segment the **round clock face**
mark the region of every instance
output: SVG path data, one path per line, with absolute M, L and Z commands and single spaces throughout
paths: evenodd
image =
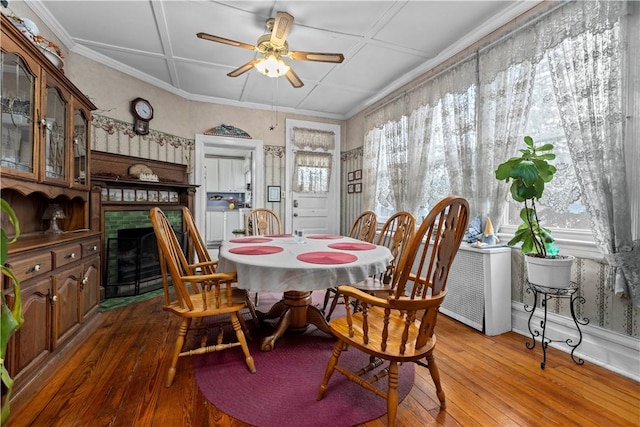
M 152 113 L 153 111 L 151 105 L 146 101 L 142 100 L 138 100 L 135 104 L 134 109 L 141 119 L 148 120 L 152 117 Z

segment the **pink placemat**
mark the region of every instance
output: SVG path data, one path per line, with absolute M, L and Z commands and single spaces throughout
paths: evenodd
M 376 245 L 368 243 L 348 242 L 341 242 L 339 243 L 332 243 L 327 246 L 334 249 L 349 250 L 371 250 L 376 248 Z
M 293 237 L 293 235 L 291 234 L 268 234 L 270 235 L 265 235 L 265 237 L 280 238 L 284 238 Z
M 344 236 L 338 235 L 324 234 L 320 234 L 318 235 L 312 235 L 306 236 L 307 238 L 314 239 L 340 239 Z
M 236 254 L 253 255 L 258 255 L 271 254 L 278 253 L 283 251 L 283 247 L 273 246 L 242 246 L 238 247 L 230 248 L 228 252 Z
M 272 239 L 263 237 L 245 237 L 247 238 L 242 238 L 230 239 L 229 242 L 236 243 L 263 243 L 272 241 Z
M 337 252 L 321 251 L 316 252 L 310 252 L 301 254 L 297 256 L 298 260 L 305 262 L 317 264 L 343 264 L 352 262 L 357 260 L 357 256 L 350 254 Z

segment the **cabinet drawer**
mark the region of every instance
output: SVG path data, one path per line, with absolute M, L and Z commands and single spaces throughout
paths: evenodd
M 34 254 L 29 254 L 11 259 L 7 263 L 10 268 L 12 268 L 14 273 L 18 279 L 22 282 L 31 278 L 51 271 L 53 267 L 51 254 L 48 250 L 41 253 L 33 255 Z
M 57 248 L 52 251 L 55 269 L 56 268 L 63 266 L 78 260 L 81 258 L 82 253 L 82 249 L 80 244 L 74 244 L 72 245 L 68 245 L 58 248 Z
M 83 258 L 96 254 L 100 252 L 100 240 L 98 239 L 92 239 L 81 244 L 82 248 L 82 256 Z

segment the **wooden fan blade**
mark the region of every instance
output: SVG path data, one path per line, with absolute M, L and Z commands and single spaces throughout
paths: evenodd
M 304 86 L 304 84 L 298 76 L 293 70 L 291 67 L 288 72 L 287 72 L 285 76 L 294 88 L 299 88 L 303 86 Z
M 255 59 L 253 60 L 248 62 L 236 69 L 227 74 L 230 77 L 237 77 L 253 68 L 260 60 L 261 59 Z
M 256 50 L 256 47 L 252 45 L 221 37 L 201 32 L 197 33 L 197 37 L 202 39 L 220 43 L 243 48 L 250 50 Z
M 270 40 L 271 44 L 276 47 L 282 47 L 291 28 L 294 18 L 293 16 L 285 12 L 277 12 Z
M 308 52 L 289 52 L 287 56 L 294 60 L 299 60 L 319 62 L 336 63 L 342 63 L 344 59 L 344 55 L 337 53 L 330 53 Z

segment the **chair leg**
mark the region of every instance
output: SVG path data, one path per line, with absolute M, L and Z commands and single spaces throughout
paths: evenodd
M 230 313 L 230 316 L 233 329 L 235 330 L 237 339 L 240 344 L 245 357 L 245 361 L 247 366 L 251 373 L 255 373 L 256 371 L 254 361 L 249 351 L 246 339 L 239 320 L 238 313 Z
M 440 404 L 441 409 L 445 409 L 446 407 L 445 395 L 441 385 L 439 371 L 432 352 L 426 357 L 428 365 L 428 368 L 433 381 L 436 388 L 436 393 L 441 405 Z
M 345 346 L 342 341 L 338 341 L 333 348 L 332 355 L 328 362 L 324 377 L 319 389 L 317 400 L 319 401 L 323 398 L 327 388 L 328 383 L 334 371 L 337 364 L 339 358 Z
M 324 296 L 324 300 L 322 310 L 321 310 L 324 315 L 326 308 L 328 304 L 331 293 L 336 291 L 336 289 L 334 288 L 327 288 Z
M 174 352 L 172 356 L 171 363 L 168 371 L 165 385 L 167 388 L 171 386 L 175 377 L 176 371 L 176 366 L 182 349 L 185 341 L 185 337 L 188 331 L 189 327 L 191 323 L 191 319 L 183 318 L 180 324 L 177 337 L 174 348 Z
M 326 317 L 327 322 L 331 321 L 330 320 L 330 318 L 336 307 L 340 297 L 340 294 L 336 291 L 335 290 L 335 294 L 333 297 L 329 311 Z
M 247 326 L 245 321 L 241 313 L 238 313 L 237 318 L 241 328 L 247 340 L 252 341 L 252 337 L 250 331 Z
M 256 301 L 256 304 L 252 301 L 247 290 L 246 293 L 246 304 L 251 314 L 254 323 L 256 327 L 259 327 L 259 321 L 256 310 L 257 298 L 257 292 L 255 297 Z
M 398 400 L 398 362 L 390 362 L 389 367 L 388 383 L 387 402 L 387 410 L 388 426 L 393 427 L 395 424 L 395 419 L 397 414 Z

